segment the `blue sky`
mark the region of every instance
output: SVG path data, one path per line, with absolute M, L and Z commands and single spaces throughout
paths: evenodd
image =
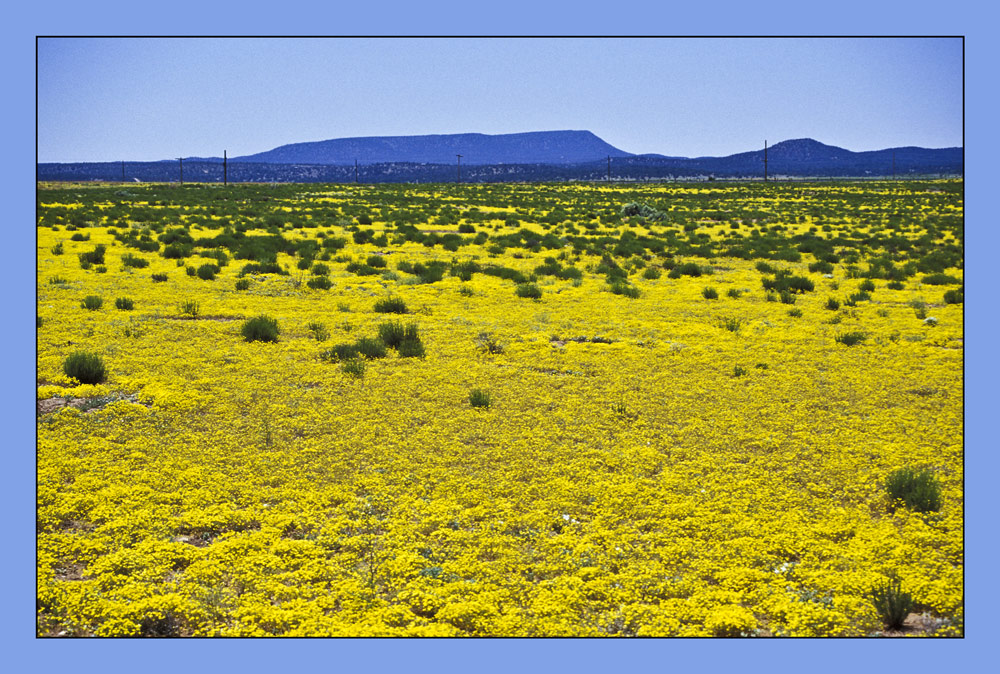
M 586 128 L 622 150 L 685 156 L 727 155 L 802 136 L 858 151 L 906 145 L 945 147 L 962 145 L 962 43 L 961 39 L 889 38 L 456 39 L 204 39 L 43 38 L 38 40 L 38 161 L 156 160 L 184 156 L 235 156 L 267 150 L 286 143 L 357 136 L 479 132 L 493 133 Z

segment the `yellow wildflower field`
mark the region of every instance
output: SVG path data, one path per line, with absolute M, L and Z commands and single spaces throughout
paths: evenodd
M 890 632 L 872 593 L 892 578 L 910 599 L 904 633 L 949 636 L 963 632 L 963 439 L 962 182 L 864 182 L 860 183 L 553 185 L 38 185 L 37 634 L 113 636 L 860 636 Z M 889 497 L 886 479 L 901 468 L 928 469 L 940 491 L 934 508 L 920 508 Z M 67 358 L 80 351 L 99 357 L 105 373 L 88 384 L 68 373 Z M 263 315 L 277 322 L 276 341 L 248 340 L 247 320 Z

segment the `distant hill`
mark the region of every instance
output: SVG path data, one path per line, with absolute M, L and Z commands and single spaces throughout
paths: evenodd
M 761 178 L 764 170 L 764 148 L 722 157 L 674 157 L 655 154 L 634 154 L 618 150 L 589 131 L 554 131 L 498 135 L 466 134 L 339 139 L 282 146 L 266 152 L 229 159 L 228 178 L 234 182 L 354 182 L 354 159 L 361 165 L 357 177 L 360 182 L 449 182 L 456 179 L 456 154 L 462 154 L 462 180 L 469 182 L 607 180 L 609 155 L 612 180 L 652 180 L 730 178 Z M 773 178 L 905 177 L 964 174 L 964 150 L 960 147 L 936 149 L 902 147 L 858 153 L 805 138 L 778 142 L 767 149 L 768 175 Z M 122 180 L 121 162 L 99 163 L 37 164 L 38 180 Z M 180 177 L 177 159 L 154 162 L 125 162 L 126 181 L 175 181 Z M 222 182 L 222 158 L 193 158 L 184 158 L 184 179 L 191 182 Z
M 455 164 L 460 153 L 462 165 L 517 164 L 572 164 L 614 157 L 633 156 L 607 143 L 589 131 L 565 130 L 492 135 L 475 133 L 461 134 L 346 138 L 284 145 L 265 152 L 233 158 L 233 162 L 334 165 L 353 165 L 356 160 L 361 164 L 409 162 L 416 163 Z

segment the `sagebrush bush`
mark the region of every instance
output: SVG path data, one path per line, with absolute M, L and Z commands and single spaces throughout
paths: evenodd
M 703 289 L 702 294 L 705 299 L 713 300 L 718 298 L 718 291 L 714 287 L 708 286 Z
M 936 512 L 942 507 L 941 485 L 934 473 L 928 468 L 917 469 L 912 467 L 904 467 L 894 471 L 887 476 L 885 483 L 886 491 L 893 502 L 903 502 L 909 509 L 919 512 Z
M 734 299 L 739 299 L 741 296 L 743 291 L 739 289 L 735 288 L 730 288 L 727 292 L 727 296 Z
M 889 629 L 899 628 L 903 626 L 905 620 L 914 604 L 911 594 L 902 591 L 901 581 L 894 573 L 884 581 L 875 585 L 869 593 L 869 597 L 885 627 Z
M 235 288 L 237 291 L 241 291 L 249 289 L 250 285 L 250 280 L 245 278 L 240 278 L 235 283 Z
M 372 338 L 362 337 L 355 342 L 355 347 L 360 355 L 368 359 L 384 358 L 387 354 L 387 346 L 380 338 Z
M 660 269 L 653 267 L 647 267 L 642 274 L 644 279 L 651 280 L 655 280 L 661 278 L 661 273 Z
M 164 282 L 168 279 L 167 274 L 163 273 L 155 273 L 151 275 L 153 282 Z
M 490 407 L 492 400 L 490 393 L 477 388 L 471 391 L 469 397 L 470 406 L 477 408 L 486 408 Z
M 721 328 L 737 334 L 743 325 L 743 319 L 732 317 L 720 317 L 716 324 Z
M 953 289 L 945 292 L 943 298 L 944 304 L 960 304 L 964 303 L 964 293 L 962 289 Z
M 100 309 L 103 304 L 103 300 L 101 297 L 93 295 L 87 295 L 81 302 L 81 307 L 91 311 Z
M 533 299 L 540 299 L 542 295 L 541 289 L 535 283 L 523 283 L 516 286 L 515 292 L 518 297 Z
M 277 342 L 280 330 L 277 320 L 269 316 L 263 314 L 249 319 L 244 322 L 241 328 L 241 333 L 246 342 L 251 342 L 257 341 L 268 342 Z
M 106 377 L 106 369 L 102 359 L 99 355 L 82 351 L 76 351 L 66 358 L 63 364 L 63 370 L 66 375 L 79 381 L 83 384 L 97 384 L 103 382 Z
M 124 267 L 133 268 L 146 268 L 149 264 L 148 260 L 130 253 L 126 253 L 121 257 L 121 261 Z
M 853 346 L 864 341 L 867 337 L 866 333 L 857 331 L 850 332 L 835 335 L 835 341 L 846 346 Z
M 608 290 L 614 294 L 634 299 L 641 297 L 641 291 L 637 287 L 630 285 L 624 281 L 617 281 L 609 285 Z
M 374 306 L 374 311 L 377 313 L 383 313 L 404 314 L 409 313 L 406 304 L 401 298 L 395 297 L 389 297 L 376 302 Z
M 320 290 L 328 290 L 332 287 L 332 283 L 328 276 L 321 275 L 317 276 L 313 276 L 308 279 L 306 283 L 309 288 Z
M 209 264 L 204 264 L 198 267 L 196 272 L 198 277 L 203 280 L 214 280 L 216 275 L 220 272 L 220 267 L 218 265 L 207 263 Z
M 322 322 L 310 322 L 306 327 L 312 336 L 317 341 L 325 341 L 329 336 L 329 331 Z
M 134 309 L 134 303 L 132 299 L 125 297 L 116 298 L 115 303 L 116 308 L 120 310 L 124 310 L 129 311 Z
M 178 304 L 179 311 L 183 315 L 188 315 L 195 318 L 200 312 L 200 306 L 198 302 L 194 300 L 185 300 Z
M 840 306 L 840 302 L 836 299 L 832 297 L 827 299 L 825 306 L 826 309 L 834 311 L 839 310 Z
M 341 370 L 346 374 L 360 379 L 364 374 L 366 369 L 366 363 L 360 359 L 351 359 L 342 363 Z

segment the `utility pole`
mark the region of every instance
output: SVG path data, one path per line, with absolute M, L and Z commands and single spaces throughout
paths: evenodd
M 459 184 L 461 180 L 460 165 L 460 161 L 462 156 L 461 154 L 457 154 L 458 161 L 457 168 L 457 181 Z
M 765 139 L 764 154 L 764 182 L 767 182 L 767 165 L 768 161 L 767 154 L 767 142 Z
M 228 151 L 224 150 L 224 186 L 228 184 L 227 165 L 227 152 Z
M 611 172 L 610 155 L 608 155 L 607 162 L 607 177 L 609 183 L 611 180 Z
M 181 158 L 177 158 L 179 159 L 180 167 L 180 184 L 183 185 L 183 159 Z
M 358 184 L 359 180 L 358 179 L 358 161 L 356 158 L 355 163 L 355 184 Z

